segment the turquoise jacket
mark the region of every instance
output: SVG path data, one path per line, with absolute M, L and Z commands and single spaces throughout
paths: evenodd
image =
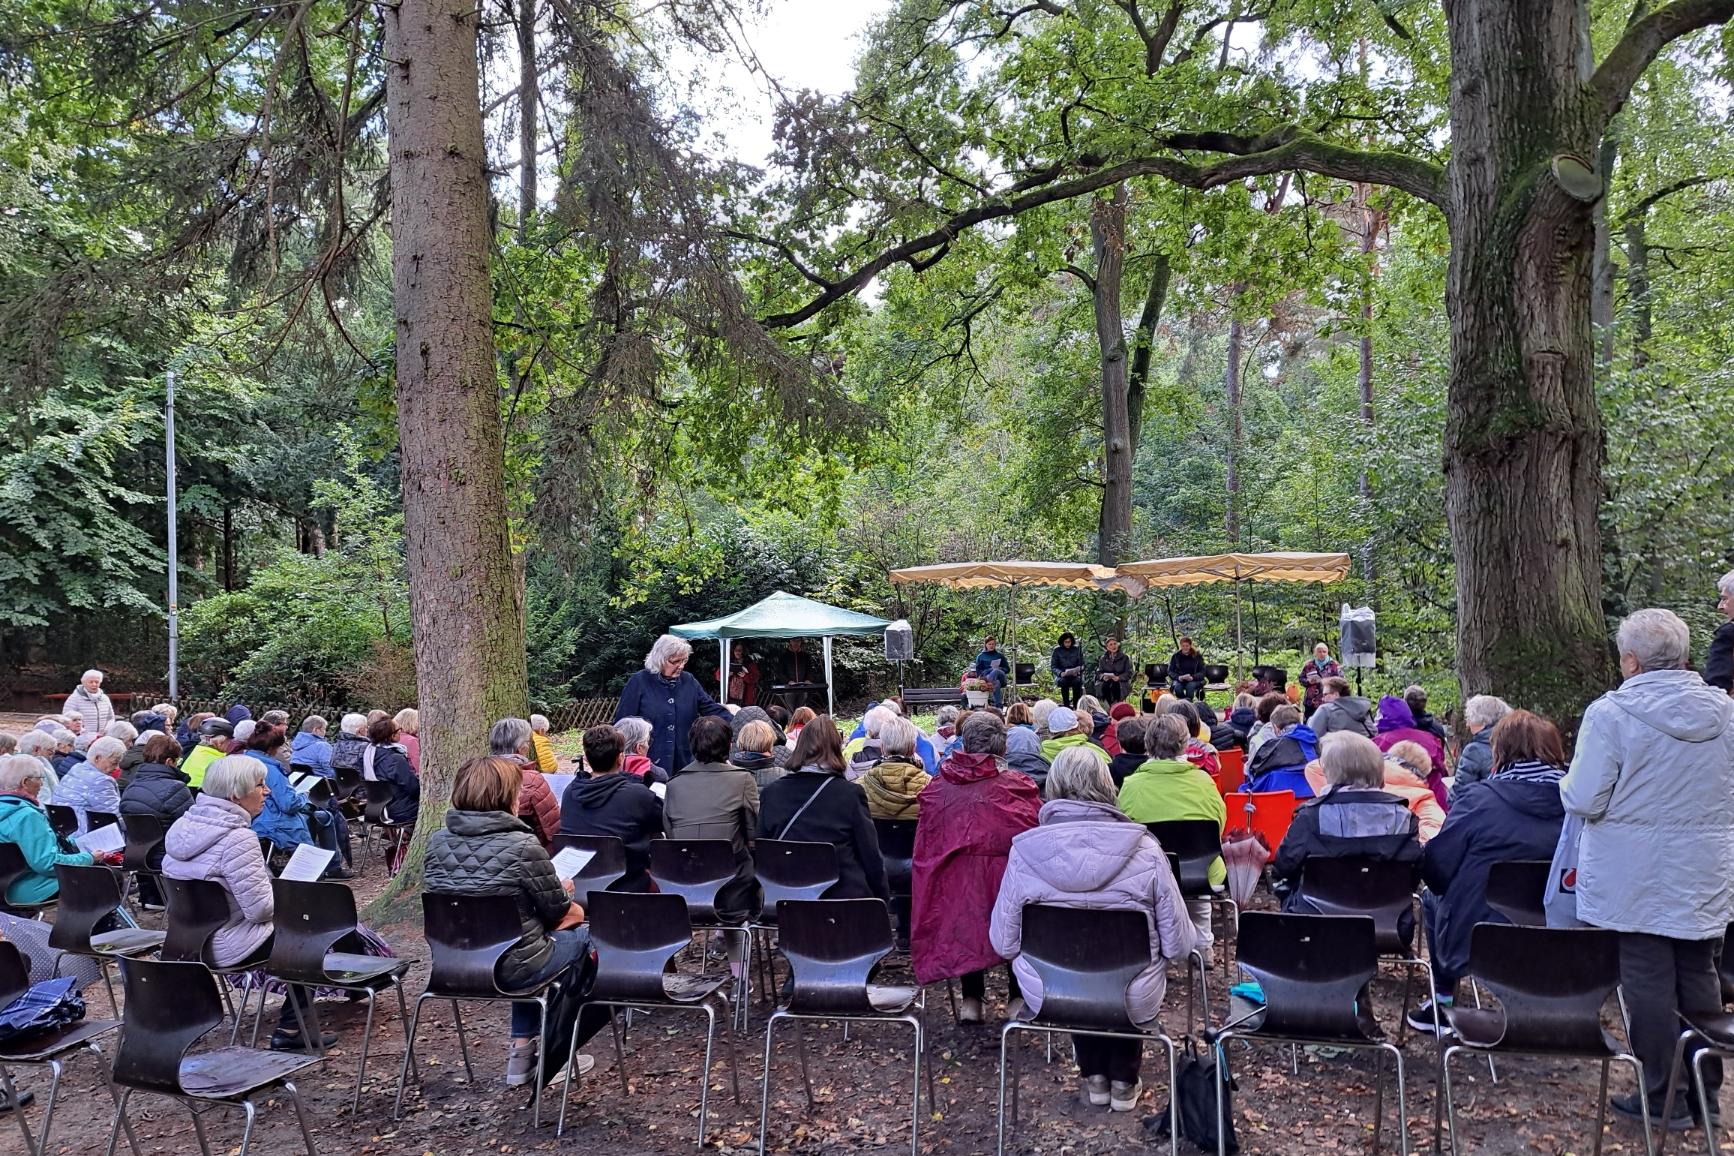
M 5 898 L 8 903 L 27 904 L 42 903 L 54 898 L 59 890 L 55 870 L 56 865 L 93 865 L 94 859 L 90 853 L 63 850 L 63 844 L 53 832 L 44 810 L 33 801 L 21 795 L 0 795 L 0 841 L 17 844 L 31 870 L 8 887 Z

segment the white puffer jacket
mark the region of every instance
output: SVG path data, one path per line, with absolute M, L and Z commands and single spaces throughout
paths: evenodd
M 1579 918 L 1593 926 L 1683 940 L 1721 939 L 1734 915 L 1734 700 L 1690 670 L 1641 673 L 1592 703 L 1585 712 L 1571 768 L 1559 786 L 1566 811 L 1585 820 L 1579 848 L 1576 893 Z
M 211 946 L 212 962 L 221 967 L 237 964 L 255 952 L 273 933 L 274 903 L 271 877 L 247 812 L 235 803 L 202 793 L 190 809 L 170 826 L 164 843 L 163 875 L 173 879 L 213 881 L 221 885 L 229 898 L 230 920 L 214 934 Z

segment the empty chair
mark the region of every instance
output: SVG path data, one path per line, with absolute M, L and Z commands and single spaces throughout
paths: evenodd
M 819 899 L 839 880 L 836 849 L 832 844 L 781 840 L 759 839 L 754 846 L 755 871 L 763 896 L 762 912 L 750 925 L 760 959 L 764 993 L 768 999 L 775 985 L 772 953 L 769 949 L 769 938 L 777 924 L 777 904 L 786 899 Z
M 588 912 L 593 942 L 597 950 L 597 969 L 589 1003 L 609 1008 L 623 1093 L 628 1093 L 622 1037 L 612 1013 L 615 1008 L 701 1011 L 707 1018 L 705 1060 L 700 1072 L 699 1147 L 703 1148 L 708 1110 L 708 1088 L 718 1021 L 723 1019 L 728 1033 L 731 1081 L 737 1103 L 740 1093 L 726 977 L 711 979 L 666 972 L 667 964 L 690 943 L 693 927 L 682 895 L 596 892 L 594 907 Z
M 0 911 L 18 916 L 39 918 L 55 906 L 55 900 L 51 899 L 38 903 L 8 902 L 6 896 L 12 885 L 19 879 L 31 873 L 31 869 L 20 848 L 14 843 L 0 841 Z
M 56 867 L 59 888 L 60 909 L 48 942 L 51 947 L 75 955 L 86 956 L 97 960 L 113 1012 L 120 1014 L 108 969 L 114 958 L 149 955 L 160 947 L 165 937 L 163 932 L 126 927 L 100 932 L 94 930 L 118 911 L 124 899 L 124 873 L 106 866 L 81 866 L 61 864 Z
M 56 1098 L 64 1066 L 63 1058 L 74 1051 L 87 1050 L 97 1055 L 99 1068 L 105 1083 L 109 1083 L 108 1066 L 102 1061 L 97 1039 L 119 1028 L 119 1019 L 87 1019 L 27 1040 L 0 1045 L 0 1083 L 26 1140 L 26 1156 L 44 1156 L 48 1153 Z M 40 1066 L 49 1068 L 52 1076 L 43 1111 L 41 1140 L 34 1139 L 9 1070 L 13 1066 Z M 0 1010 L 9 1006 L 30 988 L 28 965 L 16 944 L 0 941 Z M 135 1156 L 140 1156 L 141 1151 L 129 1123 L 127 1128 L 129 1141 Z
M 783 900 L 779 905 L 779 941 L 792 971 L 792 990 L 787 1004 L 774 1010 L 767 1022 L 759 1145 L 761 1155 L 765 1152 L 775 1028 L 779 1020 L 893 1021 L 909 1024 L 914 1032 L 911 1155 L 918 1153 L 921 1078 L 926 1044 L 923 994 L 919 988 L 875 985 L 869 981 L 875 965 L 894 949 L 887 906 L 878 899 L 812 900 Z M 814 1099 L 801 1034 L 796 1032 L 803 1081 L 810 1107 Z M 932 1073 L 928 1067 L 929 1103 L 933 1102 Z
M 590 852 L 592 857 L 573 878 L 573 898 L 588 910 L 590 891 L 606 891 L 625 877 L 627 870 L 624 843 L 619 837 L 556 834 L 551 842 L 554 853 L 567 848 Z
M 120 964 L 128 999 L 112 1079 L 122 1088 L 108 1140 L 107 1156 L 113 1156 L 120 1128 L 128 1123 L 127 1106 L 135 1090 L 173 1097 L 187 1106 L 204 1156 L 211 1155 L 201 1115 L 219 1104 L 243 1109 L 246 1119 L 238 1156 L 247 1156 L 258 1110 L 251 1096 L 264 1089 L 282 1087 L 294 1104 L 308 1154 L 314 1156 L 316 1148 L 293 1076 L 323 1061 L 321 1057 L 230 1046 L 188 1056 L 188 1049 L 224 1019 L 214 977 L 199 964 L 125 959 Z
M 1279 847 L 1291 824 L 1298 804 L 1293 791 L 1251 792 L 1235 791 L 1224 796 L 1227 813 L 1227 825 L 1224 834 L 1240 831 L 1250 831 L 1261 836 L 1272 854 Z
M 1305 904 L 1322 915 L 1366 915 L 1373 918 L 1377 953 L 1382 958 L 1426 973 L 1429 993 L 1433 990 L 1431 966 L 1414 948 L 1417 864 L 1358 857 L 1335 858 L 1310 856 L 1303 863 L 1302 888 Z M 1411 977 L 1406 970 L 1402 1001 L 1403 1022 L 1399 1025 L 1399 1040 L 1405 1035 Z M 1436 1005 L 1433 1012 L 1436 1024 L 1438 1012 Z
M 1143 1025 L 1132 1022 L 1127 1007 L 1128 988 L 1151 964 L 1151 935 L 1149 917 L 1142 911 L 1085 909 L 1046 904 L 1028 904 L 1023 907 L 1020 957 L 1040 975 L 1042 995 L 1039 1010 L 1008 1021 L 1001 1031 L 1000 1049 L 997 1151 L 1005 1152 L 1008 1043 L 1013 1031 L 1059 1033 L 1161 1042 L 1166 1050 L 1172 1087 L 1177 1056 L 1175 1044 L 1154 1021 Z M 1170 1096 L 1171 1150 L 1178 1151 L 1178 1096 Z M 1012 1111 L 1016 1115 L 1018 1077 L 1016 1070 L 1011 1071 Z
M 1221 856 L 1221 830 L 1214 819 L 1176 820 L 1147 823 L 1146 827 L 1169 856 L 1182 894 L 1188 900 L 1201 900 L 1224 903 L 1238 921 L 1238 909 L 1223 887 L 1213 886 L 1209 879 L 1211 867 Z M 1189 954 L 1188 967 L 1196 973 L 1202 1018 L 1208 1027 L 1209 1003 L 1207 973 L 1201 952 L 1195 951 Z M 1190 977 L 1187 1030 L 1192 1022 Z M 1226 941 L 1230 935 L 1224 934 L 1217 937 Z
M 1617 995 L 1620 979 L 1618 933 L 1599 929 L 1565 929 L 1481 923 L 1472 928 L 1469 971 L 1476 981 L 1499 999 L 1499 1009 L 1450 1008 L 1446 1010 L 1457 1041 L 1444 1048 L 1440 1058 L 1444 1107 L 1448 1113 L 1453 1153 L 1457 1150 L 1457 1129 L 1450 1062 L 1462 1050 L 1583 1058 L 1601 1063 L 1594 1150 L 1599 1155 L 1607 1104 L 1609 1064 L 1616 1061 L 1630 1064 L 1634 1072 L 1648 1149 L 1650 1122 L 1642 1063 L 1628 1050 L 1621 1048 L 1602 1026 L 1601 1012 L 1610 995 Z M 1629 1035 L 1629 1022 L 1622 997 L 1618 1004 Z
M 47 804 L 45 808 L 51 827 L 55 834 L 63 838 L 73 838 L 78 832 L 78 817 L 72 807 L 55 804 Z
M 1397 1070 L 1399 1150 L 1406 1156 L 1408 1150 L 1404 1059 L 1401 1049 L 1386 1035 L 1373 1016 L 1370 987 L 1379 966 L 1375 922 L 1367 915 L 1321 915 L 1248 912 L 1240 920 L 1237 965 L 1260 985 L 1266 1005 L 1227 1024 L 1216 1034 L 1219 1070 L 1225 1065 L 1228 1044 L 1233 1040 L 1311 1044 L 1389 1052 Z M 1376 1062 L 1375 1151 L 1382 1131 L 1384 1083 L 1383 1065 Z M 1224 1096 L 1218 1084 L 1218 1153 L 1225 1153 Z
M 1545 927 L 1547 922 L 1544 901 L 1552 864 L 1545 860 L 1497 861 L 1490 866 L 1485 893 L 1486 904 L 1515 926 Z
M 275 978 L 311 989 L 327 987 L 365 995 L 367 1014 L 351 1108 L 352 1116 L 357 1110 L 368 1057 L 377 994 L 387 988 L 395 989 L 407 1045 L 409 1019 L 401 982 L 413 961 L 342 951 L 343 941 L 355 933 L 358 922 L 353 893 L 343 884 L 327 882 L 300 882 L 278 879 L 273 882 L 275 932 L 266 971 Z M 309 1047 L 323 1052 L 322 1035 L 314 999 L 305 1002 L 310 1023 L 301 1023 L 302 1034 Z

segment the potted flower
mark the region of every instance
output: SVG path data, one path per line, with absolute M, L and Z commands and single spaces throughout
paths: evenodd
M 987 680 L 977 677 L 966 677 L 961 684 L 968 704 L 972 707 L 981 707 L 987 705 L 992 691 L 992 684 Z

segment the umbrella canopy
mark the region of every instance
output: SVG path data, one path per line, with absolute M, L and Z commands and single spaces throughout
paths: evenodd
M 1329 582 L 1342 580 L 1348 573 L 1351 558 L 1345 553 L 1272 552 L 1268 553 L 1233 553 L 1140 561 L 1124 564 L 1118 568 L 1119 575 L 1136 577 L 1148 588 L 1156 589 L 1241 581 L 1272 581 Z
M 1030 585 L 1101 591 L 1123 590 L 1135 596 L 1142 592 L 1143 584 L 1110 567 L 1086 563 L 1007 560 L 1001 561 L 945 563 L 892 570 L 889 576 L 893 584 L 935 583 L 954 589 L 973 589 Z
M 727 616 L 705 621 L 676 625 L 670 628 L 671 633 L 686 639 L 724 639 L 758 637 L 794 638 L 851 634 L 882 634 L 890 621 L 840 608 L 810 599 L 778 591 L 759 602 Z

